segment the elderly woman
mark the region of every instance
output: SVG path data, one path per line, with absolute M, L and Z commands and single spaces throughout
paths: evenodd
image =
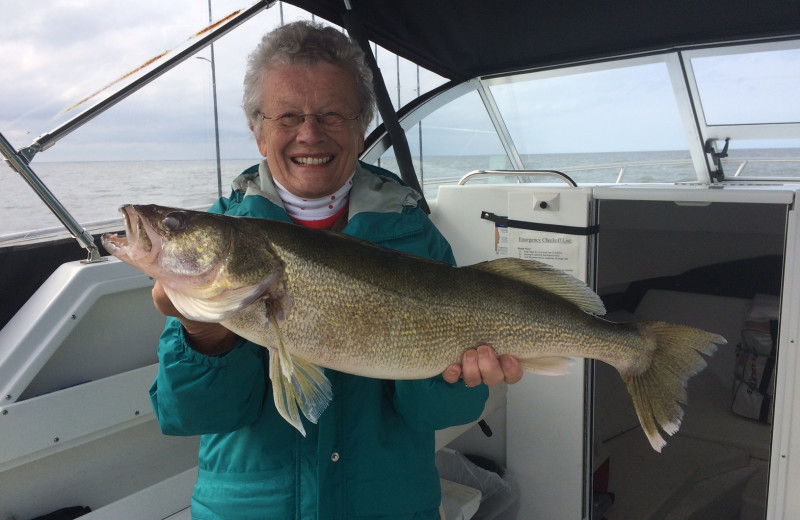
M 268 392 L 268 350 L 240 338 L 218 324 L 192 322 L 179 314 L 157 283 L 152 293 L 157 308 L 169 317 L 158 348 L 160 368 L 151 390 L 152 403 L 164 434 L 200 436 L 199 475 L 191 503 L 194 519 L 439 518 L 440 488 L 434 461 L 434 430 L 477 419 L 488 395 L 487 385 L 520 380 L 522 372 L 517 361 L 507 356 L 498 360 L 490 347 L 468 350 L 459 364 L 450 367 L 440 376 L 428 380 L 392 381 L 365 378 L 327 370 L 335 397 L 316 425 L 305 423 L 305 438 L 280 417 Z M 244 85 L 243 107 L 264 161 L 242 173 L 234 182 L 231 197 L 220 199 L 209 211 L 235 215 L 291 221 L 314 228 L 336 230 L 394 249 L 454 263 L 450 247 L 417 204 L 421 197 L 391 173 L 358 161 L 366 130 L 373 117 L 374 97 L 371 72 L 365 65 L 362 51 L 338 30 L 300 21 L 269 32 L 249 58 Z

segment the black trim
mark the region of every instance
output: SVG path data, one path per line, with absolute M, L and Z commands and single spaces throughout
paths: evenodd
M 4 327 L 36 291 L 58 267 L 67 262 L 86 260 L 86 250 L 80 247 L 74 238 L 65 236 L 64 238 L 21 245 L 0 247 L 0 296 L 0 330 Z M 94 239 L 94 243 L 102 255 L 107 254 L 101 243 L 101 237 L 99 233 Z
M 775 367 L 778 339 L 778 320 L 770 320 L 770 332 L 772 343 L 771 352 L 765 361 L 765 365 L 758 391 L 762 396 L 762 401 L 759 416 L 759 422 L 769 423 L 770 412 L 772 408 L 772 401 L 773 397 L 769 392 Z

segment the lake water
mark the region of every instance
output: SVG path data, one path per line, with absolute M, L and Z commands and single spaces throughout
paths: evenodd
M 150 203 L 189 208 L 206 208 L 217 199 L 216 161 L 151 161 L 39 163 L 33 162 L 32 168 L 72 215 L 83 225 L 118 218 L 117 207 L 129 203 Z M 521 157 L 527 168 L 561 170 L 580 183 L 615 183 L 624 166 L 621 182 L 690 182 L 696 179 L 687 151 L 662 151 L 655 152 L 528 155 Z M 0 168 L 0 240 L 33 230 L 62 227 L 57 219 L 18 174 L 9 168 Z M 422 176 L 426 198 L 435 198 L 440 183 L 455 183 L 468 172 L 481 169 L 511 169 L 503 156 L 460 156 L 456 157 L 425 157 L 421 166 L 415 158 L 415 167 Z M 763 177 L 774 175 L 800 178 L 800 163 L 797 149 L 779 150 L 744 150 L 751 161 L 743 173 Z M 222 193 L 227 197 L 231 180 L 242 171 L 259 160 L 255 158 L 246 160 L 226 160 L 222 162 Z M 794 157 L 794 162 L 757 162 L 766 157 Z M 392 158 L 382 158 L 380 165 L 394 172 L 398 170 Z M 742 160 L 725 164 L 726 174 L 731 177 Z

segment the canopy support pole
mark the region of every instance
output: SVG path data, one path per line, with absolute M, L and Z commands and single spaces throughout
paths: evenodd
M 18 172 L 79 243 L 84 248 L 88 251 L 88 257 L 85 263 L 92 263 L 106 260 L 100 253 L 94 242 L 94 238 L 86 229 L 82 228 L 75 218 L 64 207 L 30 167 L 27 161 L 21 153 L 14 150 L 13 145 L 0 133 L 0 152 L 8 161 L 11 168 Z

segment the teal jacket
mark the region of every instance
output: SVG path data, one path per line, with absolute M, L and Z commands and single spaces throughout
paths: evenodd
M 437 519 L 441 494 L 438 474 L 434 462 L 434 430 L 477 420 L 488 397 L 488 387 L 466 388 L 463 383 L 447 384 L 440 376 L 423 380 L 395 381 L 372 379 L 326 370 L 333 388 L 333 400 L 316 425 L 303 421 L 308 436 L 303 437 L 281 417 L 275 408 L 268 379 L 268 350 L 242 339 L 232 351 L 221 357 L 204 356 L 189 348 L 178 320 L 169 317 L 158 348 L 159 371 L 150 391 L 152 404 L 163 432 L 169 435 L 201 435 L 198 478 L 192 498 L 192 518 L 205 520 L 296 519 Z M 454 263 L 449 245 L 417 204 L 419 195 L 402 184 L 392 173 L 360 163 L 353 180 L 348 223 L 342 232 L 394 249 Z M 264 163 L 247 170 L 235 180 L 232 197 L 220 199 L 209 211 L 289 221 Z

